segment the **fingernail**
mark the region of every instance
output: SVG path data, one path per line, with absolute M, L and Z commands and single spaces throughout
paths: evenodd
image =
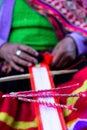
M 35 55 L 38 56 L 40 54 L 37 52 L 35 52 Z
M 32 63 L 28 63 L 28 66 L 32 66 Z
M 20 69 L 21 72 L 24 72 L 24 69 Z

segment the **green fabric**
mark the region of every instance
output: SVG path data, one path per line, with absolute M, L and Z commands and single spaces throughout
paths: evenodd
M 42 16 L 30 8 L 24 0 L 16 0 L 16 2 L 14 7 L 13 16 L 12 27 L 11 32 L 9 38 L 9 42 L 14 43 L 16 42 L 19 43 L 25 44 L 30 46 L 37 50 L 43 50 L 54 47 L 55 45 L 58 41 L 58 40 L 54 31 L 49 21 L 43 16 Z

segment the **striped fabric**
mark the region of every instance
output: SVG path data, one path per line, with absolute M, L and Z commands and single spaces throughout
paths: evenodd
M 79 0 L 73 1 L 75 0 L 69 1 L 71 0 L 33 0 L 29 1 L 31 0 L 26 0 L 32 7 L 33 8 L 35 9 L 40 13 L 48 17 L 51 22 L 55 28 L 57 31 L 58 29 L 57 33 L 60 37 L 61 39 L 64 35 L 62 34 L 70 32 L 77 32 L 81 33 L 85 36 L 87 36 L 87 22 L 86 18 L 87 14 L 87 8 L 84 8 L 83 4 L 79 4 L 81 3 L 77 1 Z M 64 28 L 64 32 L 63 32 L 59 29 Z

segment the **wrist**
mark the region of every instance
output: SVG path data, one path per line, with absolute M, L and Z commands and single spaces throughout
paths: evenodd
M 73 39 L 73 40 L 76 46 L 77 54 L 78 57 L 82 55 L 83 55 L 87 54 L 87 45 L 86 41 L 87 43 L 87 38 L 82 35 L 78 33 L 72 32 L 74 33 L 71 33 L 65 36 L 70 37 Z
M 4 43 L 0 48 L 0 58 L 4 59 L 4 52 L 6 51 L 4 51 L 8 43 Z

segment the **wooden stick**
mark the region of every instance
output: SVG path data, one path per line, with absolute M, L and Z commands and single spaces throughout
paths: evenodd
M 30 74 L 23 74 L 19 75 L 9 76 L 1 78 L 0 77 L 0 82 L 12 81 L 25 79 L 29 79 L 30 78 Z M 58 75 L 65 74 L 74 73 L 78 71 L 77 69 L 72 69 L 74 70 L 62 70 L 54 71 L 50 71 L 52 75 Z

